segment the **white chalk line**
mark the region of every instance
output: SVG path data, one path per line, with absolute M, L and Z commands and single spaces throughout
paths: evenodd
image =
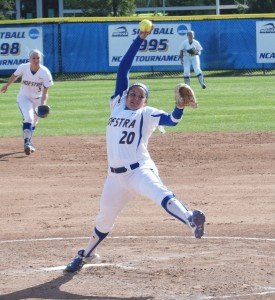
M 0 244 L 9 243 L 19 243 L 29 242 L 50 241 L 59 241 L 74 240 L 78 240 L 89 239 L 89 237 L 58 237 L 54 238 L 48 237 L 50 238 L 39 238 L 33 239 L 35 238 L 27 239 L 5 240 L 0 241 Z M 196 240 L 195 239 L 194 237 L 174 236 L 111 236 L 107 238 L 110 239 L 192 239 Z M 275 242 L 275 238 L 268 238 L 246 237 L 237 237 L 217 236 L 206 236 L 201 239 L 208 239 L 229 240 L 239 240 L 256 241 L 260 241 Z
M 269 287 L 263 287 L 261 288 L 266 290 L 266 291 L 250 293 L 242 294 L 223 295 L 221 296 L 204 296 L 200 299 L 205 300 L 222 299 L 228 299 L 233 298 L 233 299 L 245 297 L 259 296 L 266 295 L 275 294 L 275 288 Z
M 34 269 L 30 268 L 26 269 L 8 270 L 4 271 L 0 271 L 1 276 L 2 275 L 9 275 L 7 276 L 13 275 L 17 275 L 21 274 L 26 275 L 37 273 L 42 273 L 56 271 L 64 271 L 66 267 L 67 266 L 53 266 L 55 267 L 50 267 Z M 133 270 L 137 269 L 137 268 L 118 263 L 95 263 L 93 264 L 86 264 L 82 267 L 85 268 L 99 267 L 102 268 L 109 267 L 113 267 L 122 269 Z

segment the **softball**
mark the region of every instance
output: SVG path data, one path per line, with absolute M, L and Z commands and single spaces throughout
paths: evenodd
M 142 20 L 139 24 L 140 31 L 145 32 L 149 32 L 151 30 L 153 25 L 151 21 L 149 20 Z

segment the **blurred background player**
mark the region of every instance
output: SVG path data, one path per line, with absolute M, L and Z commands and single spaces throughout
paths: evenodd
M 189 85 L 190 85 L 190 70 L 192 64 L 194 70 L 203 89 L 207 88 L 206 87 L 203 76 L 202 71 L 200 67 L 200 57 L 201 52 L 203 49 L 201 45 L 198 41 L 194 39 L 194 31 L 188 31 L 187 34 L 187 39 L 184 40 L 181 44 L 179 48 L 180 50 L 180 55 L 181 63 L 183 64 L 184 74 L 184 82 Z
M 36 151 L 32 143 L 32 139 L 35 128 L 38 122 L 38 117 L 35 112 L 35 109 L 40 105 L 46 105 L 48 98 L 48 91 L 49 87 L 53 85 L 52 76 L 50 72 L 46 67 L 41 64 L 41 59 L 42 53 L 38 49 L 30 50 L 29 57 L 29 63 L 19 65 L 16 71 L 12 74 L 7 83 L 7 84 L 2 87 L 1 92 L 4 93 L 8 90 L 8 88 L 17 78 L 21 77 L 21 87 L 19 92 L 17 96 L 17 102 L 20 110 L 23 117 L 23 129 L 24 147 L 24 151 L 26 155 L 30 155 L 30 153 Z
M 147 149 L 148 140 L 155 129 L 159 126 L 174 126 L 178 124 L 182 117 L 184 108 L 176 105 L 171 115 L 159 109 L 147 106 L 149 94 L 147 86 L 142 83 L 135 83 L 129 86 L 129 71 L 132 65 L 134 59 L 143 41 L 150 32 L 140 32 L 124 56 L 120 63 L 117 75 L 115 92 L 110 100 L 111 114 L 107 127 L 106 137 L 107 145 L 108 167 L 108 175 L 101 195 L 100 204 L 100 210 L 96 218 L 95 225 L 90 240 L 84 249 L 78 251 L 77 255 L 67 266 L 65 270 L 68 272 L 75 272 L 81 269 L 84 264 L 89 262 L 98 256 L 96 252 L 96 248 L 106 237 L 113 227 L 117 217 L 123 208 L 132 198 L 132 192 L 144 197 L 148 198 L 167 211 L 171 215 L 185 224 L 192 230 L 196 238 L 201 238 L 204 234 L 205 215 L 199 210 L 190 211 L 183 203 L 176 199 L 175 195 L 163 184 L 159 176 L 158 171 Z M 146 210 L 146 204 L 142 209 Z

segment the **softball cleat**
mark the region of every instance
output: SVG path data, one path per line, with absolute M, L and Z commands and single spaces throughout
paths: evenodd
M 195 237 L 196 238 L 200 239 L 204 234 L 205 233 L 204 230 L 205 216 L 203 212 L 199 210 L 194 210 L 192 215 L 190 218 L 190 226 L 194 233 Z
M 28 142 L 24 144 L 24 151 L 26 155 L 30 155 L 31 152 L 33 152 L 32 149 L 33 148 L 30 142 Z
M 24 151 L 26 155 L 31 155 L 29 154 L 35 152 L 36 149 L 35 148 L 32 144 L 30 139 L 28 138 L 25 139 L 24 147 Z
M 31 144 L 31 153 L 35 152 L 36 151 L 35 147 Z
M 79 250 L 75 258 L 66 266 L 65 270 L 66 272 L 73 273 L 81 270 L 83 266 L 87 263 L 89 263 L 93 260 L 95 259 L 99 259 L 99 255 L 96 253 L 91 256 L 87 257 L 84 256 L 84 250 Z

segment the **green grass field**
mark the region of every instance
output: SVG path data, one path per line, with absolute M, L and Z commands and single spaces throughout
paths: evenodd
M 199 108 L 195 110 L 187 108 L 182 122 L 176 127 L 167 129 L 168 132 L 228 132 L 251 131 L 275 131 L 275 76 L 246 76 L 244 77 L 206 77 L 207 89 L 202 91 L 196 78 L 192 78 L 191 82 L 199 103 Z M 69 135 L 85 135 L 104 134 L 109 114 L 109 105 L 108 100 L 114 89 L 115 82 L 110 80 L 95 80 L 93 81 L 78 81 L 56 82 L 54 86 L 50 88 L 48 104 L 52 107 L 52 113 L 48 118 L 41 120 L 35 135 L 44 136 Z M 16 95 L 20 87 L 20 83 L 14 83 L 6 94 L 0 94 L 1 113 L 0 118 L 1 137 L 8 137 L 21 136 L 21 127 L 22 119 L 16 103 Z M 149 105 L 171 112 L 174 106 L 174 86 L 182 80 L 175 78 L 169 79 L 146 79 L 141 81 L 149 86 L 150 92 Z

